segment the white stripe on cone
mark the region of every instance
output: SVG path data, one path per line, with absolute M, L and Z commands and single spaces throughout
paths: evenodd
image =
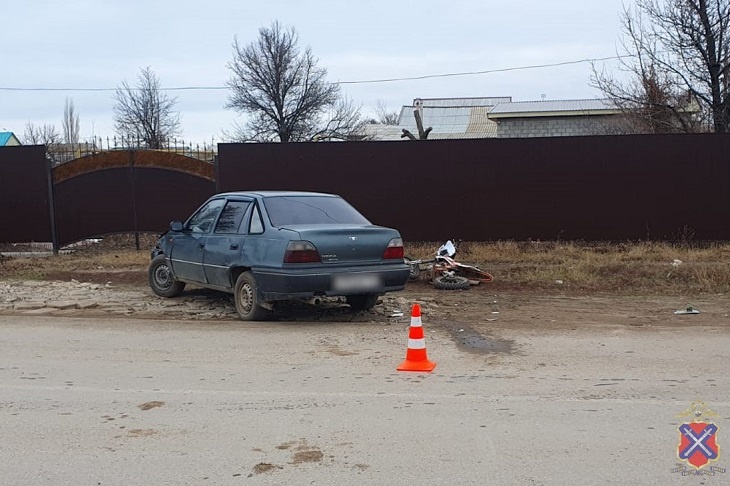
M 425 339 L 410 339 L 409 337 L 408 344 L 408 348 L 413 349 L 425 349 L 426 347 L 425 343 Z
M 422 327 L 422 322 L 421 317 L 411 317 L 411 321 L 410 326 L 413 327 Z

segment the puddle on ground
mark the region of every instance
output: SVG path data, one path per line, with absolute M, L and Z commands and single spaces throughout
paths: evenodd
M 495 338 L 484 334 L 467 325 L 456 323 L 441 323 L 441 325 L 449 334 L 455 342 L 460 350 L 476 354 L 487 354 L 498 353 L 511 354 L 513 351 L 514 341 Z

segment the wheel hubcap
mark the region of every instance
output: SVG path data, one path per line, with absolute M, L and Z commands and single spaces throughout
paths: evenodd
M 239 301 L 241 309 L 246 313 L 250 312 L 253 307 L 254 303 L 254 299 L 253 290 L 251 286 L 247 284 L 241 286 L 239 293 Z
M 155 282 L 158 287 L 162 289 L 169 289 L 172 285 L 172 279 L 169 268 L 166 264 L 161 264 L 156 268 L 154 272 L 154 276 Z

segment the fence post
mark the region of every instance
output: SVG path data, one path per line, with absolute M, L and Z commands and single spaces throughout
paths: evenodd
M 54 255 L 58 255 L 60 248 L 58 236 L 56 220 L 55 197 L 55 189 L 53 177 L 53 166 L 52 161 L 49 157 L 45 157 L 47 172 L 49 215 L 51 233 L 52 245 Z
M 215 154 L 214 153 L 213 159 L 214 167 L 215 189 L 216 194 L 221 192 L 220 176 L 219 169 L 219 152 Z
M 135 151 L 134 149 L 129 149 L 129 163 L 131 174 L 132 203 L 133 217 L 133 223 L 135 239 L 135 246 L 136 250 L 140 250 L 139 234 L 138 227 L 137 197 L 136 186 Z

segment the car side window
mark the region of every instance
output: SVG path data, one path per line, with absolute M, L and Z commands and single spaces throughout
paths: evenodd
M 215 228 L 215 233 L 224 233 L 226 234 L 237 233 L 242 220 L 250 204 L 249 202 L 243 201 L 228 201 L 222 211 Z
M 249 234 L 260 234 L 264 232 L 264 228 L 260 213 L 258 207 L 254 206 L 252 211 L 250 224 L 249 227 Z
M 221 207 L 225 204 L 225 200 L 221 199 L 216 199 L 209 202 L 200 209 L 189 221 L 186 228 L 193 233 L 208 233 L 212 228 L 220 211 Z

